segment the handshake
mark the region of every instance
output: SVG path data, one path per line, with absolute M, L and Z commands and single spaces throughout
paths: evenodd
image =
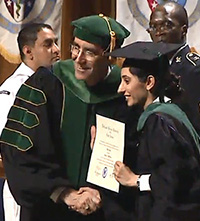
M 63 192 L 60 197 L 60 201 L 61 200 L 66 204 L 68 205 L 68 208 L 76 211 L 84 215 L 88 215 L 96 211 L 101 205 L 101 197 L 99 191 L 95 189 L 88 187 L 83 187 L 78 190 L 71 189 Z

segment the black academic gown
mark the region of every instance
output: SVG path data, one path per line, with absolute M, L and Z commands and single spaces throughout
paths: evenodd
M 86 105 L 86 119 L 90 119 L 84 128 L 85 140 L 84 146 L 78 147 L 83 149 L 80 163 L 76 159 L 76 155 L 70 154 L 69 159 L 71 159 L 70 165 L 79 163 L 81 169 L 76 171 L 78 176 L 78 184 L 72 179 L 73 171 L 68 176 L 67 167 L 68 163 L 64 151 L 63 132 L 67 138 L 73 127 L 68 128 L 63 126 L 65 116 L 64 107 L 65 106 L 64 97 L 72 101 L 77 98 L 67 92 L 64 88 L 62 83 L 50 72 L 44 68 L 40 68 L 35 74 L 31 76 L 19 90 L 15 103 L 9 114 L 9 119 L 2 134 L 1 141 L 1 148 L 4 164 L 9 186 L 14 197 L 19 205 L 22 206 L 21 211 L 21 221 L 33 221 L 74 220 L 113 220 L 130 220 L 130 210 L 127 205 L 132 208 L 132 204 L 133 198 L 129 196 L 131 203 L 120 194 L 116 194 L 109 192 L 104 192 L 99 188 L 102 194 L 103 202 L 102 209 L 91 215 L 87 216 L 82 216 L 76 212 L 70 211 L 66 205 L 61 203 L 54 203 L 50 198 L 50 196 L 56 188 L 61 186 L 70 187 L 77 189 L 81 186 L 90 186 L 85 180 L 89 158 L 91 152 L 89 144 L 90 137 L 89 132 L 89 128 L 93 120 L 96 113 L 103 114 L 107 113 L 109 118 L 116 112 L 117 102 L 114 97 L 111 103 L 115 106 L 111 106 L 107 99 L 103 105 L 85 104 L 81 103 L 81 107 Z M 67 120 L 76 125 L 76 118 L 68 118 Z M 116 97 L 119 102 L 121 109 L 121 99 L 115 91 Z M 80 130 L 81 137 L 84 131 Z M 80 138 L 77 133 L 76 140 Z M 81 109 L 76 110 L 80 113 Z M 89 90 L 95 90 L 94 87 Z
M 138 149 L 137 168 L 135 172 L 138 174 L 151 174 L 150 179 L 150 185 L 151 191 L 138 191 L 139 194 L 137 204 L 138 216 L 138 220 L 143 221 L 184 221 L 189 220 L 196 221 L 200 220 L 200 162 L 199 151 L 194 140 L 196 140 L 198 144 L 198 139 L 194 138 L 189 131 L 185 124 L 175 117 L 169 114 L 159 111 L 155 111 L 150 114 L 145 121 L 144 125 L 140 129 L 140 141 L 138 144 Z M 176 112 L 177 107 L 174 111 L 174 116 L 177 116 L 179 111 Z M 183 112 L 179 115 L 182 119 Z
M 47 69 L 41 67 L 36 73 L 24 83 L 17 95 L 14 105 L 11 109 L 8 116 L 8 121 L 2 133 L 1 142 L 1 151 L 6 174 L 11 192 L 17 202 L 21 207 L 21 217 L 20 221 L 45 220 L 65 220 L 63 215 L 68 210 L 61 208 L 64 206 L 53 203 L 50 199 L 51 194 L 58 186 L 70 186 L 69 182 L 60 164 L 60 156 L 59 149 L 61 145 L 60 133 L 61 115 L 63 100 L 63 91 L 61 82 Z
M 177 75 L 182 77 L 181 78 L 180 80 L 181 86 L 184 90 L 183 94 L 182 99 L 178 104 L 186 113 L 199 135 L 200 133 L 200 105 L 199 107 L 200 99 L 200 89 L 199 85 L 200 79 L 200 55 L 199 55 L 195 53 L 191 53 L 190 50 L 189 46 L 186 46 L 176 54 L 177 55 L 173 58 L 172 63 L 169 69 Z

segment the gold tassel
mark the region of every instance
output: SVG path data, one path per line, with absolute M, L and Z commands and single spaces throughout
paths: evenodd
M 116 44 L 116 33 L 112 30 L 108 17 L 104 16 L 102 13 L 98 15 L 103 18 L 106 22 L 107 23 L 110 34 L 111 39 L 110 44 L 110 50 L 108 51 L 112 52 L 115 48 Z M 109 57 L 109 60 L 111 60 L 111 57 Z
M 116 45 L 116 35 L 114 31 L 111 31 L 110 33 L 111 37 L 110 50 L 111 53 L 114 49 Z

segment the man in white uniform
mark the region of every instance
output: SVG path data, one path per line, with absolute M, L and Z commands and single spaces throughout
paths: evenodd
M 10 109 L 14 102 L 16 94 L 23 83 L 41 66 L 51 68 L 52 64 L 60 59 L 60 52 L 59 48 L 57 44 L 57 39 L 53 30 L 50 25 L 44 24 L 32 24 L 27 26 L 20 31 L 17 39 L 21 57 L 22 62 L 16 70 L 0 87 L 0 101 L 1 105 L 0 114 L 0 135 L 6 123 L 8 114 Z M 9 189 L 6 180 L 3 189 L 3 201 L 5 217 L 5 221 L 19 221 L 20 207 L 15 201 Z

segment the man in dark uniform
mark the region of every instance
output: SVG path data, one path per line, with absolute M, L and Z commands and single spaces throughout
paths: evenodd
M 90 146 L 90 131 L 91 125 L 95 124 L 95 113 L 121 121 L 124 117 L 117 113 L 124 103 L 123 98 L 117 94 L 117 88 L 120 82 L 120 69 L 114 65 L 110 65 L 107 59 L 102 56 L 104 52 L 120 46 L 129 33 L 124 27 L 113 19 L 101 15 L 82 18 L 72 23 L 75 27 L 74 34 L 74 41 L 71 47 L 72 59 L 57 63 L 53 69 L 58 78 L 51 74 L 47 69 L 41 68 L 23 84 L 17 95 L 15 103 L 10 112 L 6 126 L 3 131 L 1 139 L 1 145 L 3 160 L 10 188 L 18 203 L 22 206 L 21 221 L 60 220 L 104 220 L 104 214 L 107 220 L 129 220 L 129 215 L 125 212 L 127 200 L 120 203 L 120 195 L 108 193 L 101 195 L 97 188 L 88 184 L 86 178 L 91 151 Z M 98 210 L 102 201 L 103 210 Z M 86 188 L 78 189 L 84 186 Z
M 150 21 L 148 31 L 151 37 L 154 42 L 158 42 L 162 41 L 168 43 L 181 43 L 184 45 L 178 49 L 176 53 L 171 55 L 169 60 L 170 60 L 171 71 L 175 73 L 178 76 L 180 76 L 181 87 L 184 89 L 184 95 L 180 104 L 182 108 L 186 113 L 197 131 L 200 135 L 200 105 L 199 107 L 200 99 L 200 89 L 199 85 L 200 79 L 200 56 L 196 53 L 190 51 L 190 48 L 186 42 L 186 38 L 188 27 L 188 17 L 185 8 L 178 4 L 174 2 L 168 2 L 157 6 L 150 16 Z

